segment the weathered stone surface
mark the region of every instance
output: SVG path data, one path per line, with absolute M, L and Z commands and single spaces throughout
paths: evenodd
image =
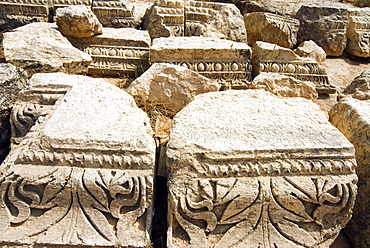
M 127 89 L 127 92 L 134 97 L 138 105 L 145 109 L 153 108 L 163 112 L 167 116 L 172 117 L 190 102 L 193 100 L 196 95 L 213 91 L 219 91 L 220 87 L 218 83 L 211 80 L 193 71 L 181 66 L 164 63 L 154 63 L 146 72 L 134 81 L 131 84 Z
M 150 59 L 151 63 L 170 63 L 183 66 L 189 69 L 193 70 L 206 77 L 216 81 L 226 87 L 246 87 L 246 84 L 252 80 L 251 73 L 252 67 L 250 58 L 251 54 L 251 48 L 245 43 L 231 41 L 222 39 L 201 37 L 170 37 L 166 38 L 153 39 L 153 44 L 150 49 Z
M 167 149 L 169 176 L 169 215 L 168 247 L 328 247 L 348 221 L 355 201 L 357 176 L 354 172 L 356 165 L 353 146 L 339 131 L 328 122 L 325 115 L 316 104 L 304 98 L 279 98 L 268 92 L 258 90 L 230 91 L 203 94 L 197 97 L 175 116 Z
M 305 41 L 300 44 L 294 51 L 299 56 L 313 59 L 319 63 L 321 63 L 325 61 L 326 59 L 326 54 L 324 50 L 313 41 L 311 40 L 309 41 Z
M 71 6 L 63 8 L 58 8 L 56 12 L 55 21 L 61 33 L 67 36 L 71 36 L 79 38 L 86 37 L 90 37 L 102 33 L 102 25 L 94 14 L 89 7 L 80 5 L 76 6 Z
M 275 44 L 258 41 L 253 47 L 252 52 L 253 74 L 257 75 L 262 72 L 272 72 L 292 76 L 299 80 L 313 82 L 316 86 L 317 93 L 328 94 L 336 93 L 336 88 L 330 84 L 325 69 L 321 66 L 314 59 L 300 57 L 291 50 L 287 48 L 281 47 Z
M 4 38 L 3 42 L 4 50 L 4 54 L 7 61 L 15 63 L 25 70 L 29 76 L 39 72 L 55 72 L 57 71 L 66 72 L 70 74 L 87 73 L 88 67 L 92 60 L 90 56 L 74 47 L 71 44 L 56 28 L 56 24 L 46 23 L 32 23 L 17 29 L 11 32 L 4 33 Z
M 151 38 L 153 39 L 162 37 L 179 36 L 184 36 L 185 14 L 184 12 L 185 4 L 183 0 L 159 0 L 161 1 L 156 1 L 152 8 L 151 8 L 146 21 L 143 22 L 144 28 L 148 30 Z
M 277 73 L 266 73 L 262 72 L 251 82 L 250 87 L 252 89 L 263 89 L 269 91 L 275 95 L 285 97 L 303 97 L 310 100 L 316 100 L 318 95 L 315 88 L 315 84 L 311 82 L 298 80 L 291 76 L 286 75 Z
M 136 78 L 146 70 L 149 66 L 149 49 L 151 42 L 148 31 L 142 30 L 138 30 L 131 28 L 121 28 L 117 29 L 113 28 L 103 28 L 103 34 L 87 38 L 81 38 L 77 39 L 73 38 L 69 39 L 73 45 L 92 57 L 93 61 L 89 66 L 88 71 L 89 74 L 110 76 Z
M 354 98 L 361 100 L 369 100 L 370 98 L 370 70 L 365 70 L 357 77 L 351 82 L 351 84 L 346 87 L 346 89 L 342 93 L 346 95 L 350 95 Z
M 54 14 L 58 8 L 61 8 L 70 6 L 81 5 L 91 7 L 93 3 L 93 0 L 52 0 L 53 4 Z
M 292 48 L 296 45 L 297 41 L 297 35 L 299 28 L 299 21 L 295 19 L 291 18 L 268 13 L 257 12 L 255 13 L 251 13 L 244 16 L 245 25 L 247 30 L 248 36 L 248 44 L 252 46 L 254 45 L 256 41 L 262 41 L 280 45 L 280 46 L 288 48 Z
M 326 6 L 309 6 L 303 5 L 294 17 L 300 21 L 300 28 L 298 34 L 298 43 L 302 43 L 304 41 L 312 40 L 325 50 L 327 56 L 339 56 L 343 54 L 347 41 L 346 32 L 348 21 L 348 9 L 340 7 Z
M 239 42 L 247 42 L 247 34 L 243 17 L 240 12 L 234 4 L 230 4 L 202 1 L 187 1 L 185 8 L 185 36 L 198 36 L 227 39 Z
M 139 19 L 135 18 L 134 13 L 135 6 L 131 2 L 127 0 L 111 0 L 107 1 L 103 0 L 97 0 L 93 2 L 92 9 L 95 14 L 98 18 L 101 23 L 106 27 L 123 28 L 135 28 L 139 27 L 140 23 Z
M 370 119 L 370 104 L 369 100 L 362 101 L 348 97 L 343 99 L 329 112 L 330 122 L 340 130 L 351 142 L 355 146 L 356 152 L 356 159 L 358 166 L 355 173 L 359 176 L 358 189 L 358 194 L 355 207 L 353 211 L 353 216 L 345 229 L 345 230 L 355 247 L 370 247 L 370 231 L 368 227 L 370 224 L 370 217 L 368 213 L 370 212 L 370 200 L 369 195 L 370 189 L 369 174 L 370 176 L 369 161 L 370 147 L 368 138 Z
M 44 22 L 48 21 L 50 2 L 47 0 L 23 0 L 19 1 L 15 0 L 0 0 L 0 30 L 10 30 L 16 28 L 20 26 L 34 22 Z
M 155 144 L 147 115 L 135 105 L 134 99 L 125 92 L 101 79 L 94 79 L 83 76 L 73 76 L 60 73 L 35 74 L 30 81 L 30 88 L 23 92 L 19 101 L 12 111 L 12 134 L 14 141 L 11 152 L 1 166 L 1 218 L 3 222 L 0 235 L 0 244 L 6 244 L 51 247 L 62 245 L 66 247 L 145 247 L 149 233 L 152 214 L 151 207 L 153 178 L 155 158 Z
M 370 57 L 370 8 L 364 8 L 366 9 L 360 8 L 362 9 L 350 9 L 349 12 L 348 20 L 347 37 L 347 41 L 346 52 L 359 57 Z

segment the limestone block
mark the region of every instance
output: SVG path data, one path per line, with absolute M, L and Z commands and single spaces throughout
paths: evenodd
M 247 32 L 244 24 L 244 20 L 238 8 L 233 4 L 221 3 L 202 1 L 187 1 L 185 8 L 185 36 L 198 36 L 227 39 L 239 42 L 247 42 Z
M 358 186 L 358 194 L 355 207 L 353 211 L 353 216 L 345 229 L 346 233 L 353 243 L 354 247 L 370 247 L 370 231 L 368 227 L 370 224 L 370 217 L 368 213 L 370 212 L 370 200 L 369 195 L 370 189 L 369 174 L 370 176 L 369 161 L 370 148 L 368 136 L 369 138 L 370 111 L 369 113 L 370 105 L 369 100 L 359 100 L 348 97 L 343 99 L 333 107 L 329 114 L 331 123 L 335 126 L 349 139 L 356 149 L 356 160 L 358 164 L 356 171 L 359 179 Z
M 187 68 L 195 71 L 208 78 L 216 81 L 225 87 L 246 87 L 247 83 L 252 80 L 251 73 L 252 67 L 250 58 L 251 54 L 251 48 L 245 43 L 231 41 L 222 39 L 201 37 L 170 37 L 166 38 L 153 39 L 153 44 L 150 49 L 150 63 L 170 63 L 183 66 Z
M 348 20 L 347 37 L 347 41 L 346 52 L 359 57 L 370 57 L 370 10 L 367 8 L 363 9 L 350 9 L 349 12 Z
M 146 72 L 130 84 L 126 91 L 134 97 L 139 106 L 143 106 L 147 109 L 151 107 L 161 110 L 168 116 L 172 117 L 190 102 L 194 99 L 195 96 L 204 93 L 214 91 L 219 91 L 220 87 L 218 83 L 211 80 L 193 71 L 181 66 L 164 63 L 154 63 Z
M 50 2 L 47 0 L 23 0 L 19 1 L 15 0 L 0 0 L 0 30 L 10 30 L 16 28 L 20 26 L 34 22 L 44 22 L 48 21 Z
M 3 42 L 4 50 L 4 54 L 7 61 L 15 63 L 25 70 L 29 76 L 39 72 L 54 72 L 58 71 L 65 72 L 72 74 L 87 73 L 88 67 L 92 60 L 89 55 L 72 46 L 70 42 L 56 29 L 56 25 L 51 23 L 32 23 L 17 29 L 11 32 L 4 33 L 4 38 Z
M 67 247 L 145 247 L 149 236 L 152 213 L 152 188 L 155 158 L 155 144 L 147 115 L 135 105 L 134 99 L 125 92 L 101 79 L 94 79 L 83 76 L 74 76 L 61 73 L 35 74 L 30 81 L 30 88 L 22 92 L 19 102 L 13 109 L 11 118 L 13 142 L 11 152 L 1 166 L 1 195 L 0 200 L 2 225 L 0 233 L 0 245 L 5 244 L 50 247 L 60 246 Z
M 148 68 L 149 60 L 149 49 L 151 42 L 148 31 L 142 30 L 138 30 L 131 28 L 103 28 L 103 34 L 87 38 L 71 38 L 69 39 L 73 45 L 91 56 L 93 60 L 88 69 L 88 74 L 108 76 L 136 78 Z
M 246 90 L 236 91 L 231 90 L 220 92 L 203 94 L 197 97 L 175 116 L 167 149 L 167 164 L 169 172 L 169 212 L 168 247 L 195 247 L 199 248 L 212 247 L 329 247 L 350 218 L 356 195 L 356 185 L 357 177 L 354 171 L 356 166 L 353 146 L 339 131 L 328 122 L 325 115 L 314 102 L 301 98 L 281 98 L 260 90 Z
M 280 46 L 292 49 L 296 45 L 297 41 L 297 35 L 299 28 L 299 21 L 295 19 L 291 18 L 268 13 L 258 12 L 247 14 L 244 17 L 245 25 L 247 30 L 248 36 L 248 44 L 252 47 L 256 41 L 262 41 L 277 44 Z
M 257 75 L 262 72 L 272 72 L 292 76 L 299 80 L 313 82 L 316 86 L 316 91 L 320 94 L 331 94 L 336 92 L 336 88 L 329 83 L 329 80 L 324 67 L 320 66 L 317 61 L 313 60 L 314 59 L 300 57 L 291 50 L 287 48 L 281 47 L 275 44 L 257 41 L 253 47 L 252 52 L 253 74 Z
M 312 40 L 325 50 L 327 56 L 341 56 L 346 46 L 347 39 L 346 32 L 348 21 L 348 8 L 329 6 L 309 6 L 303 5 L 294 17 L 300 21 L 300 28 L 298 34 L 298 43 L 302 43 L 304 41 Z
M 140 26 L 140 22 L 134 15 L 134 11 L 135 7 L 130 1 L 126 0 L 112 0 L 108 1 L 98 0 L 93 2 L 92 9 L 95 14 L 98 18 L 101 23 L 106 27 L 123 28 L 136 28 Z
M 350 85 L 349 84 L 343 92 L 343 94 L 347 95 L 351 95 L 354 98 L 361 100 L 369 100 L 370 98 L 370 70 L 364 70 L 363 72 L 352 81 Z
M 162 37 L 179 36 L 183 36 L 184 34 L 185 17 L 184 10 L 185 4 L 183 0 L 161 0 L 155 2 L 148 15 L 148 20 L 144 22 L 144 27 L 148 30 L 151 38 L 153 39 Z
M 317 99 L 318 95 L 315 88 L 315 84 L 311 82 L 298 80 L 291 76 L 286 75 L 277 73 L 268 73 L 262 72 L 251 82 L 250 87 L 252 89 L 263 89 L 269 91 L 275 95 L 285 97 L 303 97 L 310 100 L 314 100 Z
M 102 25 L 94 14 L 89 7 L 80 5 L 76 6 L 71 6 L 63 8 L 58 8 L 56 12 L 55 21 L 61 33 L 67 36 L 71 36 L 79 38 L 86 37 L 90 37 L 102 33 Z
M 324 50 L 313 41 L 311 40 L 309 41 L 305 41 L 300 44 L 294 51 L 299 56 L 313 59 L 319 63 L 321 63 L 325 61 L 326 59 L 326 54 Z

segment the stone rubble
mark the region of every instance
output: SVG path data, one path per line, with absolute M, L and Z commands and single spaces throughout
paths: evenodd
M 302 57 L 314 59 L 316 61 L 320 64 L 326 60 L 326 54 L 324 50 L 313 41 L 311 40 L 307 41 L 305 41 L 300 44 L 294 51 L 296 54 Z

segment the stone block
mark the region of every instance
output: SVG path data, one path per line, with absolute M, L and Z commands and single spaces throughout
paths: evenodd
M 301 98 L 281 98 L 261 90 L 248 90 L 236 91 L 231 90 L 220 92 L 203 94 L 197 97 L 175 116 L 167 149 L 167 164 L 169 172 L 169 212 L 168 247 L 195 247 L 199 248 L 216 247 L 329 247 L 350 218 L 355 201 L 357 177 L 355 173 L 356 162 L 353 145 L 333 126 L 328 122 L 324 113 L 312 101 Z
M 251 54 L 251 48 L 245 43 L 231 41 L 222 39 L 201 37 L 170 37 L 166 38 L 153 39 L 153 44 L 150 49 L 150 63 L 170 63 L 183 66 L 189 69 L 193 70 L 206 77 L 216 81 L 222 85 L 228 87 L 246 87 L 246 84 L 252 80 L 251 73 L 252 67 L 250 58 Z
M 370 100 L 360 100 L 349 97 L 343 99 L 333 107 L 331 111 L 329 112 L 330 122 L 342 132 L 354 146 L 356 150 L 356 159 L 358 166 L 356 170 L 359 179 L 358 186 L 358 194 L 355 207 L 353 211 L 353 217 L 347 225 L 345 231 L 355 247 L 370 247 L 370 231 L 368 227 L 370 224 L 370 217 L 368 213 L 370 212 L 370 200 L 369 196 L 370 190 L 370 184 L 369 180 L 370 170 L 369 164 L 370 148 L 369 140 L 370 110 Z
M 370 98 L 370 70 L 364 70 L 363 72 L 352 81 L 350 85 L 347 86 L 343 92 L 344 95 L 349 95 L 354 98 L 360 100 L 369 100 Z
M 58 8 L 71 6 L 80 5 L 91 7 L 93 3 L 93 0 L 52 0 L 54 13 Z
M 364 58 L 370 57 L 370 11 L 367 7 L 366 9 L 350 9 L 348 19 L 347 38 L 347 42 L 346 51 L 350 54 L 360 57 L 366 57 Z
M 348 22 L 348 9 L 343 7 L 327 6 L 320 6 L 316 5 L 310 6 L 303 5 L 298 11 L 294 17 L 300 21 L 300 28 L 298 34 L 298 44 L 302 43 L 304 41 L 312 40 L 316 42 L 316 44 L 323 48 L 328 56 L 338 56 L 342 55 L 347 43 L 347 38 L 346 33 Z
M 296 45 L 297 41 L 297 35 L 299 28 L 299 21 L 295 19 L 291 18 L 268 13 L 257 12 L 244 15 L 245 26 L 247 30 L 248 36 L 248 45 L 253 46 L 256 41 L 262 41 L 277 44 L 280 46 L 292 49 Z
M 124 76 L 131 78 L 136 78 L 148 68 L 149 58 L 149 49 L 151 42 L 148 32 L 143 30 L 138 30 L 131 28 L 121 28 L 117 29 L 113 28 L 103 28 L 103 34 L 87 38 L 81 38 L 77 39 L 69 36 L 69 39 L 73 45 L 91 56 L 93 60 L 88 69 L 88 74 L 119 77 Z
M 320 66 L 317 61 L 313 60 L 314 59 L 300 57 L 291 50 L 287 48 L 281 47 L 275 44 L 257 41 L 252 50 L 253 75 L 257 76 L 260 72 L 267 72 L 280 73 L 286 75 L 292 76 L 299 80 L 305 81 L 309 81 L 314 83 L 319 94 L 332 94 L 336 92 L 336 88 L 329 83 L 329 79 L 324 67 Z
M 326 54 L 324 50 L 313 41 L 311 40 L 309 41 L 305 41 L 300 44 L 294 51 L 299 56 L 313 59 L 319 63 L 321 63 L 325 61 L 326 59 Z
M 0 214 L 3 225 L 0 229 L 0 245 L 37 247 L 145 247 L 149 236 L 152 214 L 152 189 L 155 158 L 155 144 L 147 115 L 135 105 L 134 99 L 125 92 L 101 79 L 94 79 L 83 76 L 75 76 L 59 73 L 35 74 L 30 80 L 30 87 L 23 92 L 12 112 L 11 118 L 13 142 L 11 152 L 1 166 L 0 201 L 1 207 Z

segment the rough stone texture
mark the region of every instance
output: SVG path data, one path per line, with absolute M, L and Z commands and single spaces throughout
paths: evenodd
M 299 28 L 299 21 L 295 19 L 291 18 L 268 13 L 257 12 L 244 15 L 245 26 L 247 30 L 248 36 L 248 45 L 253 46 L 256 41 L 262 41 L 280 45 L 280 46 L 292 49 L 296 45 L 297 41 L 297 35 Z
M 92 60 L 90 56 L 74 47 L 71 44 L 56 28 L 56 24 L 46 23 L 33 23 L 16 29 L 11 32 L 4 33 L 4 38 L 3 42 L 4 50 L 4 54 L 7 61 L 17 64 L 26 71 L 29 76 L 39 72 L 54 72 L 59 71 L 71 74 L 87 73 L 88 67 Z
M 0 126 L 0 163 L 2 162 L 9 151 L 10 147 L 10 140 L 11 132 L 9 118 L 11 109 L 15 103 L 16 97 L 19 91 L 23 89 L 26 85 L 26 77 L 25 73 L 21 70 L 10 64 L 4 63 L 0 63 Z
M 50 247 L 61 245 L 65 247 L 145 247 L 149 236 L 152 214 L 151 206 L 153 177 L 155 160 L 155 144 L 147 115 L 135 105 L 134 99 L 125 92 L 101 79 L 94 79 L 83 76 L 73 76 L 60 73 L 35 74 L 30 80 L 30 88 L 22 92 L 20 99 L 13 109 L 11 118 L 13 142 L 11 152 L 1 166 L 1 195 L 0 199 L 2 224 L 0 235 L 0 243 L 5 244 Z
M 309 41 L 305 41 L 300 44 L 294 51 L 299 56 L 313 59 L 319 63 L 321 63 L 325 61 L 326 59 L 326 54 L 324 50 L 313 41 L 311 40 Z
M 349 12 L 348 20 L 347 37 L 347 41 L 346 52 L 359 57 L 370 57 L 370 8 L 364 8 L 366 9 L 360 8 L 362 9 L 350 9 Z
M 200 1 L 187 1 L 185 8 L 185 36 L 198 36 L 227 39 L 239 42 L 247 42 L 247 32 L 244 24 L 244 20 L 238 8 L 233 4 L 218 3 L 214 2 Z
M 19 0 L 21 1 L 13 0 L 0 0 L 0 29 L 5 31 L 13 29 L 23 25 L 28 24 L 34 22 L 44 22 L 48 21 L 50 2 L 47 0 Z
M 104 76 L 124 77 L 135 78 L 142 74 L 149 66 L 149 49 L 151 42 L 148 31 L 142 30 L 138 30 L 131 28 L 121 28 L 117 29 L 113 28 L 103 28 L 103 32 L 102 35 L 95 36 L 88 38 L 81 38 L 77 39 L 73 38 L 68 39 L 73 45 L 91 56 L 93 61 L 89 66 L 88 71 L 89 74 Z
M 193 70 L 206 77 L 216 81 L 225 87 L 246 87 L 247 83 L 252 80 L 251 73 L 252 67 L 250 59 L 251 53 L 251 48 L 245 43 L 231 41 L 222 39 L 201 37 L 170 37 L 166 38 L 153 39 L 153 44 L 150 49 L 150 63 L 170 63 L 183 66 L 189 69 Z
M 304 41 L 312 40 L 325 50 L 327 56 L 339 56 L 343 54 L 347 41 L 346 32 L 348 21 L 348 9 L 339 7 L 325 6 L 302 6 L 294 17 L 300 21 L 300 28 L 298 34 L 298 43 L 302 43 Z
M 369 100 L 362 101 L 348 97 L 343 99 L 337 104 L 333 108 L 329 113 L 331 123 L 339 129 L 351 142 L 355 146 L 356 152 L 356 159 L 358 166 L 355 173 L 359 176 L 358 188 L 358 194 L 352 218 L 345 229 L 345 230 L 355 247 L 359 247 L 361 248 L 370 246 L 370 231 L 368 227 L 370 224 L 370 217 L 368 213 L 370 212 L 370 200 L 369 196 L 370 188 L 370 183 L 368 179 L 370 174 L 369 165 L 369 160 L 370 148 L 368 136 L 370 120 L 370 104 Z
M 354 171 L 356 164 L 353 145 L 334 127 L 328 122 L 325 115 L 316 104 L 304 98 L 279 98 L 268 92 L 258 90 L 230 91 L 203 94 L 197 97 L 175 116 L 167 149 L 169 176 L 169 214 L 168 247 L 279 247 L 328 247 L 351 217 L 351 211 L 355 202 L 357 177 Z
M 163 110 L 167 116 L 172 117 L 190 102 L 194 99 L 195 96 L 204 93 L 214 91 L 219 91 L 220 87 L 218 83 L 211 80 L 195 72 L 184 67 L 165 63 L 154 63 L 145 73 L 138 78 L 127 88 L 127 92 L 134 97 L 138 105 L 143 107 L 145 109 L 153 108 Z
M 135 17 L 134 13 L 135 7 L 130 1 L 126 0 L 97 0 L 93 2 L 92 9 L 98 18 L 101 23 L 106 27 L 121 28 L 138 28 L 141 20 Z
M 351 84 L 346 87 L 346 89 L 342 93 L 346 95 L 350 95 L 354 98 L 361 100 L 369 100 L 370 98 L 370 70 L 365 70 L 357 77 L 351 82 Z
M 80 5 L 76 6 L 71 6 L 64 8 L 58 8 L 55 17 L 55 21 L 58 27 L 60 32 L 65 35 L 79 38 L 86 37 L 90 37 L 102 33 L 102 25 L 94 14 L 89 7 Z
M 53 4 L 53 8 L 54 12 L 55 13 L 58 8 L 62 8 L 70 6 L 81 5 L 91 7 L 93 3 L 93 0 L 52 0 Z
M 318 95 L 315 89 L 315 84 L 311 82 L 298 80 L 293 77 L 277 73 L 266 73 L 262 72 L 256 77 L 254 79 L 251 83 L 250 88 L 253 89 L 263 89 L 269 91 L 275 95 L 285 97 L 303 97 L 310 100 L 316 100 Z
M 328 94 L 336 93 L 336 88 L 330 84 L 325 69 L 321 66 L 314 59 L 300 57 L 291 50 L 287 48 L 281 47 L 275 44 L 274 44 L 259 41 L 253 46 L 252 51 L 253 75 L 257 75 L 262 72 L 270 72 L 279 73 L 292 76 L 299 80 L 313 82 L 316 86 L 317 93 Z

